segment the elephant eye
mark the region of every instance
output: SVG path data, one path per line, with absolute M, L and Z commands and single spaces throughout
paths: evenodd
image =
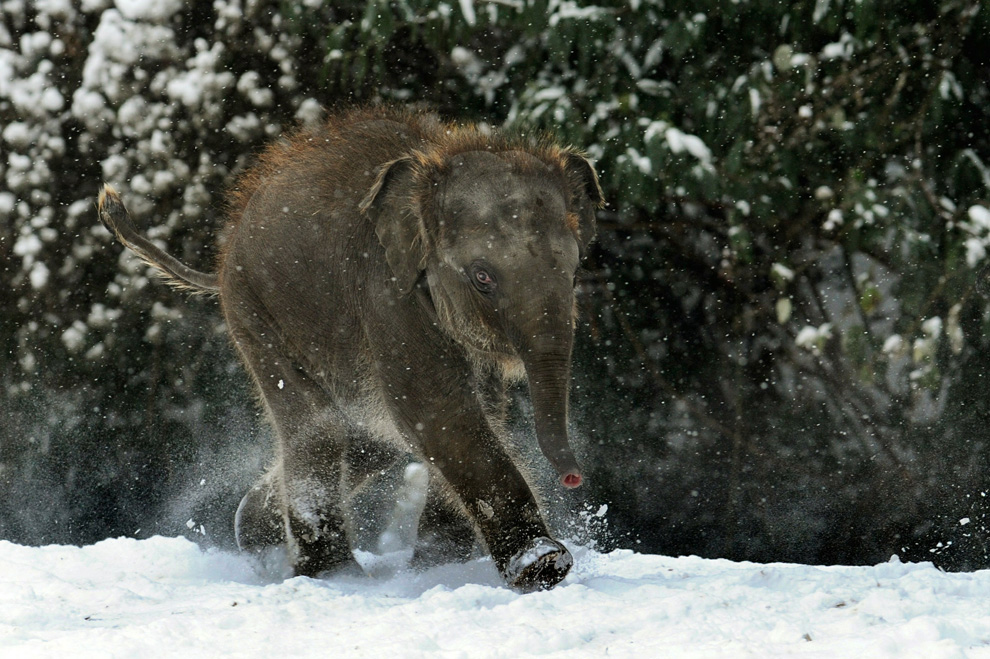
M 476 289 L 483 293 L 489 294 L 494 293 L 496 286 L 496 282 L 494 276 L 487 270 L 481 267 L 476 267 L 472 269 L 472 275 L 471 280 Z

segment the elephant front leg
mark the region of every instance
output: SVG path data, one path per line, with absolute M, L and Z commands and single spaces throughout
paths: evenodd
M 564 579 L 573 565 L 573 557 L 563 544 L 551 537 L 542 520 L 533 524 L 532 515 L 536 509 L 531 493 L 528 501 L 522 500 L 517 495 L 503 500 L 500 493 L 489 490 L 492 495 L 488 498 L 479 497 L 475 501 L 472 512 L 500 573 L 511 588 L 524 592 L 549 589 Z
M 565 578 L 573 563 L 571 555 L 563 545 L 552 538 L 540 514 L 535 498 L 523 476 L 478 409 L 475 414 L 464 413 L 464 409 L 457 418 L 441 423 L 419 421 L 419 439 L 424 455 L 440 473 L 463 504 L 465 510 L 486 544 L 501 575 L 510 586 L 524 592 L 551 588 Z

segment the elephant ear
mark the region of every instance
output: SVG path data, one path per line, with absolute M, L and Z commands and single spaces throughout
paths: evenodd
M 379 170 L 376 180 L 358 207 L 374 224 L 376 234 L 386 253 L 386 261 L 391 269 L 396 283 L 403 295 L 411 292 L 425 266 L 427 246 L 425 233 L 415 193 L 415 164 L 413 158 L 405 157 L 384 164 Z
M 563 153 L 563 165 L 569 181 L 573 207 L 572 211 L 577 218 L 577 231 L 579 243 L 583 255 L 596 233 L 596 210 L 604 206 L 604 198 L 596 171 L 588 159 L 583 155 L 575 151 L 568 150 Z

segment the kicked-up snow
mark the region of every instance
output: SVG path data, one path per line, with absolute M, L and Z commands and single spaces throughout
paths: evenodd
M 990 657 L 990 570 L 968 573 L 943 573 L 929 564 L 904 564 L 895 559 L 873 567 L 815 567 L 787 564 L 753 564 L 690 557 L 670 558 L 619 550 L 605 554 L 572 545 L 576 567 L 561 585 L 549 591 L 521 595 L 503 587 L 489 558 L 415 573 L 399 566 L 396 556 L 359 556 L 370 576 L 349 573 L 318 580 L 301 577 L 281 580 L 248 556 L 202 549 L 186 539 L 158 537 L 144 540 L 115 539 L 80 548 L 68 546 L 26 547 L 0 541 L 0 657 L 266 657 L 614 657 Z

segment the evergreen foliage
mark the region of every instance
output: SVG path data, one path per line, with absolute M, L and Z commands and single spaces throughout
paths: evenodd
M 958 569 L 990 566 L 988 344 L 988 307 L 973 288 L 990 246 L 990 97 L 986 44 L 990 14 L 977 0 L 887 3 L 847 0 L 722 2 L 521 0 L 430 2 L 423 0 L 212 0 L 147 2 L 0 0 L 0 401 L 0 537 L 23 542 L 89 542 L 109 535 L 200 532 L 229 543 L 231 512 L 267 449 L 246 381 L 226 340 L 215 301 L 185 297 L 150 281 L 148 268 L 113 243 L 94 218 L 93 201 L 103 179 L 115 184 L 148 234 L 195 267 L 208 268 L 222 221 L 223 189 L 265 142 L 295 122 L 317 121 L 320 107 L 377 101 L 429 105 L 452 117 L 528 132 L 549 131 L 595 158 L 609 205 L 600 215 L 600 234 L 581 279 L 583 310 L 575 378 L 575 425 L 583 434 L 590 501 L 607 502 L 615 543 L 653 552 L 816 563 L 883 561 L 893 553 Z

